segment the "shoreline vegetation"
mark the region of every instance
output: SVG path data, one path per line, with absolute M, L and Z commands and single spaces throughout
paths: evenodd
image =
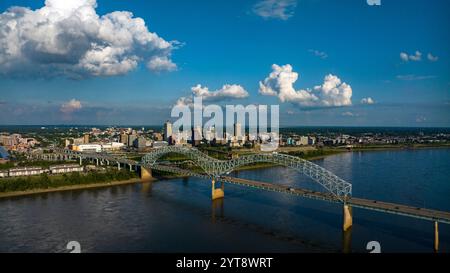
M 73 172 L 68 174 L 56 175 L 49 175 L 45 173 L 34 176 L 11 178 L 4 178 L 0 180 L 0 198 L 5 197 L 23 195 L 36 193 L 49 192 L 74 189 L 90 188 L 108 185 L 113 185 L 127 183 L 131 183 L 131 181 L 138 181 L 140 180 L 135 173 L 125 170 L 118 171 L 118 170 L 111 169 L 104 172 L 95 172 L 83 173 Z
M 105 172 L 95 172 L 84 174 L 74 173 L 59 175 L 50 175 L 44 174 L 36 176 L 0 179 L 0 199 L 27 195 L 65 191 L 100 188 L 107 187 L 130 184 L 141 182 L 141 180 L 135 173 L 126 171 L 109 170 Z M 437 148 L 450 148 L 450 145 L 418 145 L 410 146 L 385 145 L 379 146 L 358 147 L 350 149 L 340 148 L 324 149 L 304 151 L 289 151 L 284 153 L 302 158 L 308 160 L 320 160 L 332 155 L 351 152 L 367 152 L 397 150 L 436 149 Z M 165 180 L 187 177 L 184 175 L 176 175 L 163 172 L 153 171 L 157 176 L 154 181 Z M 236 171 L 266 168 L 277 166 L 275 164 L 267 163 L 258 163 L 237 168 Z

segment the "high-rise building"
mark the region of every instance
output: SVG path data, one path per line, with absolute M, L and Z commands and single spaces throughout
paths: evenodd
M 194 146 L 198 146 L 200 143 L 203 137 L 202 132 L 202 128 L 199 126 L 192 128 L 191 138 L 193 147 Z
M 146 144 L 147 142 L 145 138 L 143 137 L 139 137 L 135 139 L 133 145 L 134 143 L 134 147 L 140 150 L 146 148 Z
M 234 136 L 236 140 L 241 140 L 242 138 L 242 133 L 241 129 L 242 131 L 241 124 L 239 123 L 235 123 L 234 126 Z
M 128 135 L 126 133 L 122 133 L 120 136 L 120 143 L 122 143 L 126 145 L 127 145 L 128 141 Z
M 84 134 L 83 139 L 83 143 L 85 144 L 89 144 L 89 134 Z
M 129 134 L 131 135 L 128 135 L 128 139 L 127 146 L 130 147 L 134 146 L 134 142 L 137 138 L 137 135 L 133 134 Z
M 168 121 L 167 120 L 165 124 L 164 122 L 164 139 L 165 141 L 169 141 L 169 139 L 172 135 L 172 124 Z

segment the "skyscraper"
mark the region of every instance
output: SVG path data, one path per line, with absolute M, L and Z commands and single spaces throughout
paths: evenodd
M 164 139 L 165 141 L 169 141 L 169 139 L 172 135 L 172 125 L 169 121 L 165 121 L 167 122 L 164 125 Z
M 242 137 L 241 124 L 239 123 L 235 123 L 234 126 L 234 136 L 236 140 L 238 140 L 242 139 Z

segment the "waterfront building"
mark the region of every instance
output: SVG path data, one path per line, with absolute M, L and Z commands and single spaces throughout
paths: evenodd
M 307 136 L 301 136 L 299 140 L 298 140 L 296 144 L 299 146 L 305 146 L 309 144 L 309 137 Z
M 12 177 L 23 176 L 38 175 L 43 173 L 47 171 L 45 170 L 40 167 L 20 167 L 18 168 L 14 168 L 9 170 L 9 176 Z
M 52 166 L 49 168 L 51 174 L 69 173 L 72 172 L 81 172 L 84 170 L 83 166 L 81 166 L 77 164 L 70 164 L 66 165 L 62 165 Z
M 3 178 L 8 177 L 8 171 L 6 170 L 0 170 L 0 178 Z

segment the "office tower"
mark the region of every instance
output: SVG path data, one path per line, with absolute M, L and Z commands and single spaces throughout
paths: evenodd
M 167 122 L 164 125 L 164 139 L 165 141 L 169 141 L 169 139 L 172 135 L 172 125 L 169 121 L 165 121 Z
M 199 126 L 198 126 L 194 128 L 193 127 L 191 137 L 192 141 L 192 145 L 194 146 L 198 146 L 200 143 L 203 137 L 202 134 L 202 128 Z
M 235 123 L 234 126 L 234 136 L 236 140 L 241 140 L 242 138 L 241 124 L 239 123 Z

